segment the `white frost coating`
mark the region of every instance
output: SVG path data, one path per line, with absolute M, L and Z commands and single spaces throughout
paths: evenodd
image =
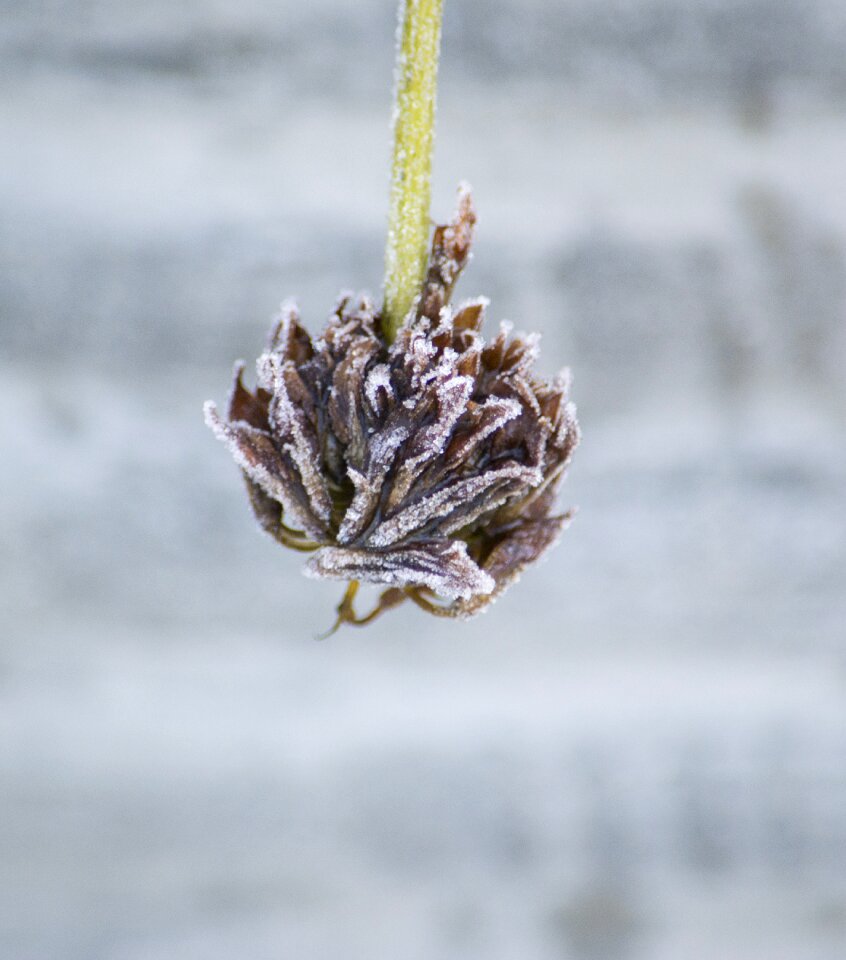
M 374 476 L 391 465 L 394 455 L 400 444 L 408 438 L 410 432 L 406 424 L 399 426 L 393 425 L 373 435 L 370 446 L 370 467 L 367 475 Z
M 352 501 L 346 512 L 337 536 L 338 542 L 342 544 L 349 543 L 361 534 L 363 527 L 378 502 L 385 477 L 393 462 L 395 453 L 401 444 L 408 438 L 409 432 L 405 425 L 390 427 L 371 436 L 369 443 L 369 456 L 365 475 L 348 467 L 348 475 L 353 483 L 355 491 Z
M 354 495 L 350 504 L 346 511 L 338 532 L 337 539 L 340 544 L 347 544 L 357 536 L 374 504 L 373 489 L 366 476 L 348 465 L 347 474 L 354 486 Z
M 216 437 L 226 445 L 238 466 L 273 499 L 280 503 L 285 513 L 308 535 L 319 542 L 325 539 L 327 530 L 315 523 L 309 512 L 304 510 L 289 493 L 289 488 L 281 478 L 275 476 L 260 459 L 260 445 L 272 443 L 266 434 L 242 422 L 235 427 L 224 421 L 219 415 L 213 401 L 207 401 L 204 405 L 205 422 L 212 430 Z M 255 459 L 251 459 L 244 451 L 244 444 L 251 445 L 256 451 Z
M 454 316 L 459 314 L 464 310 L 470 308 L 480 306 L 483 318 L 490 305 L 490 299 L 484 295 L 480 295 L 475 297 L 463 300 L 456 306 L 452 308 Z
M 273 394 L 274 388 L 274 381 L 279 363 L 279 359 L 273 352 L 265 351 L 259 355 L 256 361 L 256 376 L 258 385 L 268 392 Z
M 342 316 L 345 308 L 348 304 L 354 300 L 355 296 L 355 291 L 351 288 L 343 288 L 336 298 L 334 308 L 327 321 L 332 322 L 333 318 Z
M 233 402 L 238 386 L 241 377 L 246 366 L 245 361 L 238 359 L 234 364 L 231 384 L 227 400 L 227 409 L 231 411 Z
M 299 312 L 296 302 L 292 299 L 287 299 L 282 302 L 268 341 L 268 348 L 272 349 L 285 346 L 290 342 L 291 328 L 298 323 L 300 319 Z
M 467 502 L 481 496 L 503 481 L 515 480 L 535 487 L 542 478 L 541 472 L 536 468 L 511 464 L 497 470 L 490 470 L 480 475 L 459 481 L 407 507 L 390 519 L 382 522 L 368 538 L 367 545 L 376 548 L 388 547 L 434 520 L 446 517 L 455 510 L 466 506 Z M 494 503 L 486 502 L 485 511 L 493 507 Z M 504 501 L 508 494 L 503 494 Z
M 420 378 L 429 368 L 429 364 L 436 354 L 436 347 L 426 337 L 422 331 L 414 331 L 411 336 L 406 353 L 407 358 L 411 360 L 412 366 L 411 389 L 416 393 L 420 388 Z
M 452 375 L 438 386 L 437 393 L 439 416 L 435 422 L 425 427 L 412 437 L 409 445 L 411 449 L 421 449 L 418 454 L 407 457 L 400 466 L 389 503 L 391 507 L 397 506 L 406 495 L 411 486 L 425 465 L 442 454 L 455 425 L 466 409 L 474 387 L 474 379 L 468 376 Z
M 485 400 L 481 410 L 480 424 L 473 433 L 473 439 L 476 445 L 498 430 L 508 422 L 522 413 L 522 408 L 517 399 L 490 397 Z M 489 412 L 488 422 L 484 422 Z
M 572 384 L 572 372 L 569 366 L 561 368 L 552 381 L 552 386 L 555 391 L 562 393 L 565 397 L 569 395 Z
M 450 304 L 445 304 L 440 308 L 438 322 L 431 335 L 433 338 L 445 334 L 452 334 L 453 330 L 454 311 Z
M 516 482 L 531 487 L 539 486 L 543 479 L 542 473 L 539 469 L 514 465 L 509 468 L 502 468 L 500 479 L 502 486 L 498 494 L 494 496 L 489 491 L 485 496 L 474 508 L 465 510 L 451 520 L 445 520 L 441 526 L 443 532 L 449 535 L 476 521 L 480 517 L 495 510 L 504 505 L 507 500 L 517 492 L 512 485 Z
M 441 542 L 404 547 L 392 551 L 376 552 L 328 547 L 321 548 L 304 566 L 304 573 L 311 577 L 347 580 L 356 579 L 396 586 L 426 586 L 446 600 L 464 599 L 492 593 L 496 585 L 492 577 L 479 568 L 467 554 L 466 544 L 460 541 Z
M 566 458 L 562 466 L 567 467 L 571 461 L 573 453 L 581 440 L 581 430 L 576 417 L 577 412 L 575 403 L 568 401 L 564 407 L 564 414 L 557 432 L 554 438 L 555 442 L 560 445 L 566 443 L 568 434 L 574 435 Z
M 540 353 L 541 334 L 536 332 L 517 334 L 526 346 L 526 351 L 521 361 L 515 369 L 522 373 L 527 373 L 534 363 L 539 359 Z
M 440 379 L 449 378 L 454 375 L 458 358 L 457 352 L 452 347 L 448 346 L 443 349 L 442 354 L 434 368 L 428 374 L 424 382 L 428 384 Z
M 346 544 L 352 541 L 359 533 L 374 505 L 374 491 L 366 476 L 349 466 L 347 472 L 354 488 L 354 494 L 351 502 L 345 513 L 336 538 L 340 544 Z
M 287 440 L 283 447 L 295 463 L 315 515 L 326 524 L 331 516 L 331 499 L 321 472 L 318 447 L 303 410 L 291 401 L 285 377 L 286 371 L 296 372 L 292 362 L 281 363 L 279 357 L 274 354 L 263 354 L 259 361 L 265 360 L 264 367 L 272 382 L 273 394 L 269 408 L 269 419 L 278 441 Z
M 368 342 L 363 343 L 360 341 L 351 345 L 345 357 L 336 367 L 333 376 L 333 386 L 340 381 L 344 381 L 351 385 L 354 380 L 361 386 L 364 382 L 367 365 L 377 351 L 375 344 Z M 361 407 L 361 400 L 358 390 L 350 390 L 348 386 L 341 391 L 346 397 L 351 409 L 357 412 Z M 352 427 L 351 423 L 347 425 Z
M 331 518 L 331 499 L 326 488 L 325 482 L 316 466 L 315 454 L 299 443 L 283 444 L 283 450 L 290 455 L 300 475 L 302 484 L 308 496 L 311 507 L 317 517 L 327 524 Z
M 380 408 L 378 393 L 380 389 L 385 391 L 386 398 L 395 396 L 390 379 L 390 369 L 387 364 L 376 364 L 369 372 L 365 381 L 365 394 L 371 409 L 375 414 L 379 414 Z
M 503 427 L 506 423 L 518 416 L 522 411 L 522 407 L 517 400 L 506 398 L 489 397 L 485 401 L 480 410 L 477 424 L 468 438 L 466 446 L 462 450 L 463 459 L 467 459 L 476 451 L 480 444 L 492 434 Z
M 540 407 L 537 397 L 529 382 L 522 376 L 515 376 L 509 379 L 510 386 L 518 393 L 525 407 L 529 409 L 535 416 L 539 418 L 541 414 Z

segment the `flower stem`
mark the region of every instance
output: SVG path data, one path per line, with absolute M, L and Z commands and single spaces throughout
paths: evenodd
M 437 73 L 443 5 L 443 0 L 401 0 L 402 15 L 397 56 L 393 126 L 393 150 L 382 328 L 387 342 L 392 342 L 421 288 L 425 274 L 428 250 L 432 152 L 433 147 Z

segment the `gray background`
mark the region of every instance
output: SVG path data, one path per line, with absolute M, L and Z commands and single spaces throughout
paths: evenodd
M 329 625 L 340 588 L 301 579 L 298 559 L 261 537 L 252 523 L 234 464 L 201 423 L 201 401 L 225 398 L 232 359 L 255 357 L 279 300 L 296 294 L 312 331 L 319 328 L 341 287 L 379 289 L 386 205 L 394 2 L 252 0 L 19 2 L 0 3 L 0 544 L 0 955 L 15 960 L 407 959 L 412 960 L 842 960 L 846 948 L 846 7 L 837 0 L 447 0 L 433 214 L 448 216 L 459 179 L 473 183 L 480 215 L 476 256 L 458 293 L 492 297 L 491 317 L 544 333 L 543 371 L 571 364 L 584 437 L 562 497 L 581 511 L 557 551 L 479 620 L 459 626 L 400 609 L 365 632 L 346 631 L 321 644 L 311 638 Z

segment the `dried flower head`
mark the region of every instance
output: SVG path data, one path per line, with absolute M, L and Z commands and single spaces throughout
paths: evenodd
M 408 598 L 428 611 L 447 617 L 468 617 L 484 609 L 556 541 L 570 515 L 555 513 L 555 494 L 580 435 L 573 405 L 567 401 L 567 373 L 547 383 L 530 372 L 538 351 L 536 335 L 511 338 L 506 323 L 487 345 L 480 334 L 486 303 L 482 298 L 454 308 L 449 303 L 455 281 L 469 258 L 475 219 L 470 191 L 462 187 L 454 222 L 435 229 L 426 280 L 417 303 L 391 345 L 383 338 L 379 313 L 368 298 L 342 297 L 321 336 L 313 340 L 301 326 L 294 305 L 286 305 L 257 364 L 258 387 L 251 393 L 242 383 L 243 364 L 237 365 L 226 419 L 220 417 L 213 403 L 206 404 L 206 420 L 242 468 L 254 513 L 262 528 L 286 547 L 313 553 L 304 569 L 309 576 L 351 581 L 338 610 L 338 623 L 361 624 Z M 371 615 L 357 618 L 352 604 L 359 581 L 387 585 Z

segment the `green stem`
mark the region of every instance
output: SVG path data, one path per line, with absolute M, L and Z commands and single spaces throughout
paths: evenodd
M 437 74 L 442 16 L 443 0 L 403 0 L 403 15 L 397 61 L 393 130 L 394 144 L 392 167 L 382 330 L 388 342 L 392 342 L 421 289 L 426 269 L 430 226 L 429 217 Z

